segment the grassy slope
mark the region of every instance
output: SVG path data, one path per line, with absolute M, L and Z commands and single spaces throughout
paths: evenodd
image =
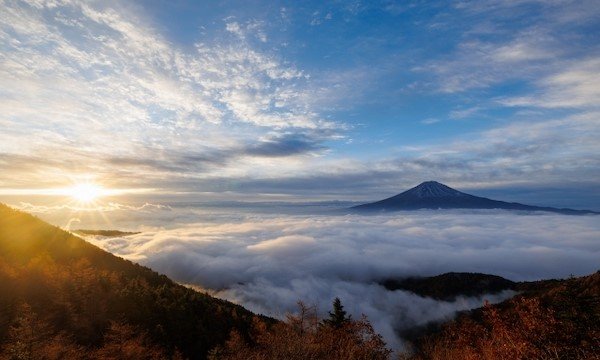
M 149 269 L 110 254 L 59 228 L 50 225 L 35 217 L 0 204 L 0 345 L 6 340 L 10 327 L 18 316 L 19 307 L 25 303 L 56 332 L 62 332 L 75 340 L 77 344 L 91 349 L 101 346 L 104 336 L 112 321 L 120 321 L 148 333 L 153 342 L 170 353 L 177 348 L 186 358 L 204 358 L 209 350 L 225 341 L 233 328 L 246 334 L 254 314 L 239 306 L 184 287 Z

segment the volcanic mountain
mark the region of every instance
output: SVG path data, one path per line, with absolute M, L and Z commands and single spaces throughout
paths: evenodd
M 543 207 L 528 205 L 517 203 L 500 201 L 476 196 L 461 192 L 435 181 L 428 181 L 395 196 L 374 202 L 360 205 L 353 207 L 354 210 L 369 211 L 389 211 L 406 210 L 429 209 L 499 209 L 554 212 L 565 214 L 595 214 L 596 212 L 588 210 L 576 210 L 563 208 Z

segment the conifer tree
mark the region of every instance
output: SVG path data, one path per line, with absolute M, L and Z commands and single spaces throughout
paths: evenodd
M 329 318 L 323 320 L 323 324 L 337 329 L 342 327 L 346 324 L 351 320 L 351 316 L 346 316 L 347 312 L 345 311 L 340 299 L 336 297 L 333 302 L 333 312 L 329 312 Z

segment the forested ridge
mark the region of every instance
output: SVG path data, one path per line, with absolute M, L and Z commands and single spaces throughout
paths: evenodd
M 142 358 L 166 358 L 174 355 L 194 359 L 205 358 L 209 350 L 226 341 L 232 329 L 245 335 L 254 315 L 242 307 L 187 288 L 147 268 L 110 254 L 59 228 L 48 224 L 35 217 L 0 204 L 0 347 L 5 358 L 73 358 L 89 356 L 111 358 L 132 358 L 143 353 Z M 62 357 L 56 347 L 72 352 Z M 120 346 L 128 338 L 129 348 Z
M 493 294 L 498 293 L 504 290 L 514 290 L 518 284 L 514 282 L 494 275 L 475 273 L 460 273 L 453 272 L 429 277 L 410 277 L 398 279 L 391 278 L 380 281 L 380 284 L 389 290 L 404 290 L 409 291 L 424 297 L 430 297 L 438 300 L 451 301 L 455 300 L 458 296 L 470 297 L 471 296 L 481 296 L 485 294 Z
M 600 271 L 587 276 L 562 280 L 548 280 L 516 283 L 514 287 L 520 294 L 499 304 L 486 304 L 481 308 L 464 312 L 452 321 L 444 324 L 436 330 L 424 335 L 415 341 L 415 354 L 410 359 L 417 360 L 468 359 L 472 360 L 501 359 L 524 359 L 583 360 L 600 359 Z

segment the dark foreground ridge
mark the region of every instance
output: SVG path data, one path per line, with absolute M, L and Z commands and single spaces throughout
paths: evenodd
M 435 181 L 427 181 L 402 193 L 386 199 L 353 207 L 350 209 L 361 211 L 392 211 L 407 210 L 430 209 L 500 209 L 530 211 L 541 211 L 552 212 L 571 215 L 598 214 L 598 212 L 587 210 L 577 210 L 564 208 L 544 207 L 527 205 L 513 202 L 507 202 L 476 196 L 461 192 Z
M 205 359 L 211 349 L 226 342 L 232 330 L 246 337 L 256 316 L 242 307 L 187 288 L 149 269 L 113 255 L 60 228 L 50 225 L 35 217 L 0 204 L 0 358 L 77 359 L 166 359 L 170 358 Z M 268 324 L 274 320 L 263 318 Z

